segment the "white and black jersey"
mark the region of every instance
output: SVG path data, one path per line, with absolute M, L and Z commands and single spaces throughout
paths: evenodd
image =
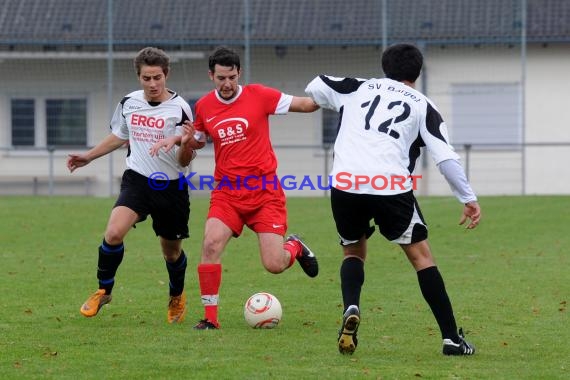
M 129 152 L 126 159 L 127 167 L 142 175 L 148 177 L 157 172 L 165 173 L 169 179 L 179 179 L 179 174 L 183 169 L 178 163 L 176 156 L 176 149 L 172 149 L 168 152 L 160 151 L 158 157 L 151 157 L 149 150 L 159 140 L 175 135 L 182 135 L 182 123 L 187 120 L 193 121 L 192 112 L 188 103 L 177 94 L 169 90 L 171 96 L 168 100 L 159 103 L 149 102 L 145 99 L 143 90 L 139 90 L 126 95 L 119 103 L 112 118 L 110 127 L 113 134 L 122 139 L 129 139 Z
M 423 94 L 400 82 L 389 79 L 374 79 L 340 78 L 322 75 L 310 81 L 305 91 L 319 106 L 339 112 L 340 116 L 338 135 L 334 147 L 334 161 L 332 171 L 332 184 L 335 188 L 352 193 L 361 194 L 391 195 L 407 192 L 413 189 L 412 175 L 422 146 L 426 146 L 436 165 L 448 159 L 459 160 L 459 157 L 449 143 L 446 126 L 440 114 L 432 102 Z

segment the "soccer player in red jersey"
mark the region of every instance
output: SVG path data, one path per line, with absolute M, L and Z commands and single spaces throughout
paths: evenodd
M 281 273 L 297 261 L 308 276 L 315 277 L 318 273 L 318 265 L 315 255 L 296 235 L 289 236 L 284 243 L 283 238 L 287 230 L 287 216 L 285 195 L 276 174 L 277 160 L 271 145 L 269 133 L 269 115 L 284 114 L 288 112 L 313 112 L 319 108 L 311 98 L 292 96 L 259 84 L 239 86 L 240 68 L 240 56 L 231 49 L 222 47 L 215 50 L 209 58 L 209 76 L 216 88 L 204 96 L 196 103 L 194 129 L 188 126 L 182 141 L 191 140 L 188 144 L 181 144 L 180 148 L 199 149 L 205 145 L 207 134 L 213 140 L 215 155 L 215 178 L 217 185 L 211 194 L 210 208 L 206 222 L 201 261 L 197 268 L 201 293 L 201 299 L 205 309 L 205 317 L 193 328 L 198 329 L 216 329 L 220 327 L 218 319 L 218 302 L 222 271 L 221 256 L 230 238 L 240 236 L 244 225 L 255 231 L 258 237 L 262 264 L 271 273 Z

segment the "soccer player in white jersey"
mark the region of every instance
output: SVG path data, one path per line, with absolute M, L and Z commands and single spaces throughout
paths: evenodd
M 111 133 L 92 149 L 82 154 L 70 154 L 67 160 L 67 167 L 71 172 L 119 148 L 127 143 L 129 147 L 126 162 L 127 168 L 122 177 L 120 194 L 110 214 L 103 241 L 98 249 L 98 260 L 97 275 L 99 287 L 80 308 L 80 313 L 87 317 L 94 317 L 102 306 L 110 302 L 116 272 L 123 258 L 125 249 L 123 241 L 130 229 L 150 215 L 153 221 L 153 228 L 159 239 L 169 278 L 169 288 L 170 298 L 167 313 L 167 322 L 172 323 L 183 322 L 186 310 L 186 300 L 184 285 L 187 259 L 182 247 L 182 240 L 189 236 L 188 225 L 190 209 L 189 195 L 185 179 L 179 180 L 180 174 L 194 157 L 192 149 L 177 149 L 152 155 L 149 150 L 156 142 L 167 137 L 182 134 L 182 124 L 188 120 L 192 121 L 192 112 L 188 103 L 177 94 L 166 87 L 166 81 L 170 70 L 169 57 L 160 49 L 148 47 L 141 50 L 134 59 L 134 65 L 142 90 L 131 92 L 120 101 L 111 120 Z
M 371 220 L 377 225 L 381 234 L 390 241 L 400 245 L 416 272 L 422 294 L 432 311 L 440 329 L 443 340 L 443 355 L 473 355 L 475 348 L 465 340 L 462 329 L 458 331 L 450 300 L 442 278 L 428 244 L 426 224 L 413 193 L 414 181 L 412 174 L 422 146 L 426 147 L 457 198 L 464 205 L 459 224 L 467 223 L 467 228 L 472 229 L 478 225 L 481 215 L 479 204 L 456 154 L 448 141 L 446 126 L 435 105 L 425 96 L 413 88 L 423 65 L 423 55 L 414 45 L 400 44 L 388 47 L 382 56 L 382 67 L 386 77 L 382 79 L 339 78 L 322 75 L 312 80 L 305 90 L 319 106 L 340 112 L 340 124 L 334 148 L 334 162 L 332 172 L 331 206 L 344 256 L 340 269 L 341 289 L 344 306 L 343 322 L 338 335 L 338 349 L 343 354 L 353 354 L 357 345 L 357 333 L 360 322 L 360 298 L 364 277 L 364 265 L 367 254 L 367 240 L 374 231 Z

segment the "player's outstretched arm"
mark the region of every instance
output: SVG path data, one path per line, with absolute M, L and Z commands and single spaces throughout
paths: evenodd
M 117 149 L 129 140 L 124 140 L 111 133 L 97 145 L 85 153 L 83 154 L 69 154 L 67 160 L 66 164 L 68 169 L 72 172 L 76 169 L 88 165 L 92 161 Z
M 479 224 L 481 216 L 481 210 L 479 205 L 477 201 L 473 201 L 465 204 L 464 206 L 463 213 L 460 220 L 459 224 L 462 225 L 468 222 L 466 226 L 467 229 L 473 229 Z
M 289 109 L 290 112 L 302 112 L 306 113 L 313 112 L 319 109 L 319 107 L 311 97 L 299 97 L 293 96 Z

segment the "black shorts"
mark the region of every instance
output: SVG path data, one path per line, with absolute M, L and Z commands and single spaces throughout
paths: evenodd
M 354 244 L 363 237 L 370 238 L 375 228 L 369 224 L 372 219 L 378 227 L 381 234 L 390 241 L 400 244 L 408 244 L 417 242 L 427 239 L 427 227 L 422 215 L 418 204 L 412 191 L 394 195 L 387 195 L 355 194 L 339 190 L 333 187 L 331 191 L 331 207 L 336 226 L 342 245 Z
M 127 168 L 122 177 L 120 194 L 114 206 L 124 206 L 136 212 L 139 216 L 138 222 L 142 222 L 150 215 L 153 221 L 153 229 L 157 235 L 169 240 L 177 240 L 189 237 L 188 223 L 190 212 L 190 203 L 187 182 L 183 179 L 165 181 L 164 190 L 157 190 L 162 187 L 155 184 L 159 181 L 154 181 L 155 185 L 151 186 L 147 177 Z

